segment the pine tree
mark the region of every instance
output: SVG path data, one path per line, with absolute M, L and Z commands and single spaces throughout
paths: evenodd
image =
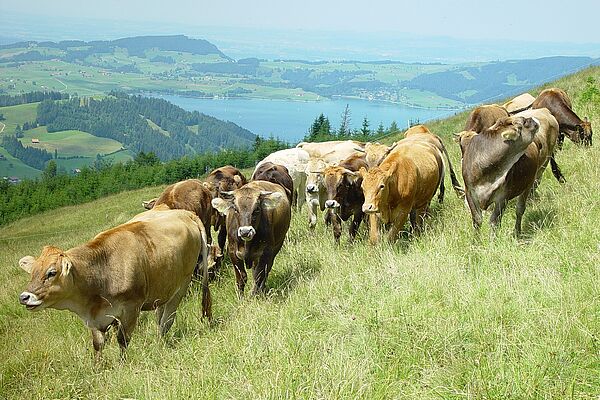
M 349 104 L 346 104 L 346 106 L 341 116 L 341 123 L 337 133 L 338 137 L 342 138 L 350 134 L 350 127 L 349 129 L 350 121 L 350 115 Z
M 363 138 L 367 138 L 370 135 L 369 124 L 367 117 L 365 116 L 363 120 L 362 125 L 360 132 Z
M 384 126 L 382 122 L 381 121 L 377 129 L 377 135 L 383 135 L 385 134 L 385 130 Z

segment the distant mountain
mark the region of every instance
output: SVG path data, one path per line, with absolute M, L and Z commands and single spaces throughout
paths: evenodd
M 228 60 L 232 60 L 223 53 L 213 44 L 205 40 L 190 38 L 184 35 L 170 35 L 168 36 L 145 36 L 131 37 L 108 41 L 94 41 L 68 40 L 56 42 L 46 41 L 42 42 L 32 41 L 24 41 L 0 46 L 0 50 L 15 48 L 30 48 L 29 52 L 16 55 L 11 58 L 6 58 L 3 62 L 20 61 L 38 61 L 57 58 L 69 62 L 76 60 L 82 60 L 89 55 L 101 53 L 111 53 L 117 48 L 125 48 L 131 56 L 145 57 L 145 52 L 154 49 L 165 51 L 185 52 L 195 55 L 217 55 Z M 35 50 L 36 47 L 63 50 L 61 54 L 49 53 L 42 53 Z
M 546 57 L 533 60 L 513 60 L 497 62 L 470 67 L 462 66 L 446 71 L 419 75 L 412 79 L 400 83 L 407 88 L 433 92 L 443 97 L 470 104 L 489 102 L 508 95 L 525 91 L 533 86 L 538 85 L 593 65 L 600 65 L 600 60 L 587 57 Z

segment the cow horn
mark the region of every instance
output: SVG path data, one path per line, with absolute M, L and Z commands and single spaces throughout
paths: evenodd
M 365 150 L 361 148 L 355 147 L 354 150 L 362 153 L 366 153 L 366 152 Z
M 233 196 L 234 194 L 234 192 L 232 191 L 220 191 L 219 196 L 222 197 L 229 198 Z
M 262 196 L 267 196 L 273 193 L 272 191 L 261 191 L 260 194 Z

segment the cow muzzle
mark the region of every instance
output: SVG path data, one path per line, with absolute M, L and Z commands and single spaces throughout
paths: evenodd
M 253 238 L 256 233 L 255 229 L 251 226 L 244 226 L 238 228 L 238 237 L 243 240 L 245 241 L 249 241 L 253 239 Z
M 364 203 L 362 207 L 362 211 L 365 213 L 377 213 L 378 211 L 378 209 L 374 204 L 370 203 Z
M 317 186 L 313 184 L 310 184 L 306 186 L 306 192 L 309 193 L 316 193 L 317 191 Z
M 19 300 L 20 304 L 25 305 L 28 310 L 32 310 L 34 309 L 43 303 L 43 301 L 39 299 L 38 298 L 35 294 L 28 292 L 22 292 L 19 297 Z
M 325 203 L 325 207 L 331 209 L 335 208 L 339 208 L 340 206 L 340 204 L 335 200 L 327 200 Z

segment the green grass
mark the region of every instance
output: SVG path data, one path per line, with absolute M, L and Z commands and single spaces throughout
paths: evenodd
M 472 232 L 470 216 L 463 203 L 449 192 L 443 206 L 434 201 L 424 234 L 417 238 L 404 238 L 394 245 L 368 246 L 361 228 L 361 237 L 351 246 L 344 235 L 341 246 L 335 246 L 331 233 L 320 222 L 313 233 L 308 228 L 305 213 L 294 213 L 288 237 L 269 277 L 267 298 L 236 300 L 233 274 L 228 264 L 212 285 L 214 323 L 200 322 L 200 288 L 196 283 L 178 310 L 177 319 L 165 342 L 157 338 L 153 315 L 145 312 L 133 337 L 126 362 L 120 363 L 114 337 L 105 350 L 103 366 L 93 369 L 90 334 L 73 313 L 50 310 L 30 314 L 18 304 L 18 295 L 25 287 L 29 277 L 17 267 L 18 259 L 27 254 L 38 255 L 43 245 L 52 244 L 67 249 L 92 238 L 96 233 L 124 222 L 140 211 L 140 201 L 157 195 L 162 188 L 148 188 L 104 198 L 88 204 L 50 211 L 0 228 L 0 398 L 112 398 L 167 399 L 183 398 L 468 399 L 597 399 L 600 392 L 600 257 L 599 146 L 585 149 L 567 143 L 557 157 L 568 182 L 560 186 L 547 170 L 535 200 L 529 203 L 524 217 L 524 237 L 518 241 L 511 236 L 515 208 L 509 205 L 496 240 L 488 240 L 489 228 L 485 226 L 478 240 Z M 600 75 L 599 68 L 557 82 L 573 96 L 576 110 L 583 77 Z M 432 124 L 432 129 L 444 137 L 463 128 L 465 114 Z M 591 106 L 588 112 L 594 126 L 600 126 L 600 109 Z M 459 169 L 457 145 L 447 142 L 455 166 Z
M 5 158 L 4 160 L 0 160 L 0 178 L 5 176 L 9 177 L 30 178 L 35 178 L 41 175 L 41 171 L 31 167 L 25 164 L 20 160 L 15 158 L 11 155 L 2 147 L 0 147 L 0 152 Z
M 98 154 L 104 154 L 113 152 L 123 147 L 121 143 L 115 140 L 106 138 L 98 137 L 82 131 L 76 130 L 70 130 L 48 133 L 46 127 L 43 126 L 24 132 L 24 138 L 21 140 L 24 145 L 32 147 L 45 149 L 52 154 L 57 150 L 59 157 L 77 156 L 94 157 Z M 40 144 L 34 144 L 31 143 L 31 138 L 39 138 Z
M 14 134 L 16 125 L 22 125 L 26 122 L 34 122 L 37 116 L 37 110 L 38 102 L 5 107 L 0 107 L 0 114 L 4 115 L 5 120 L 0 122 L 6 125 L 2 133 L 3 134 Z

